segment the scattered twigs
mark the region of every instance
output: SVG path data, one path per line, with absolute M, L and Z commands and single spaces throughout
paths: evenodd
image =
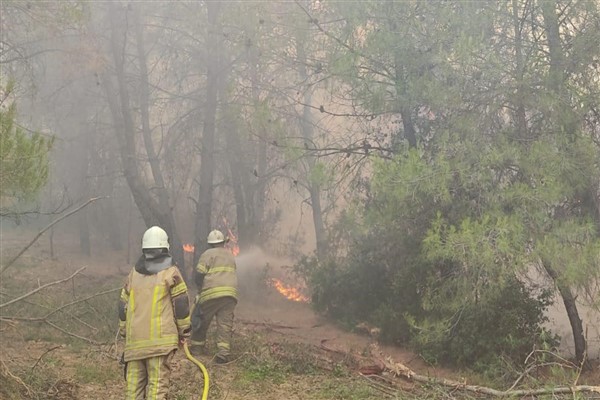
M 340 354 L 341 355 L 346 356 L 348 355 L 347 352 L 334 348 L 328 345 L 327 342 L 331 339 L 322 339 L 320 342 L 320 348 L 326 351 L 336 354 Z
M 0 269 L 0 275 L 8 268 L 23 254 L 38 240 L 40 236 L 59 222 L 73 214 L 79 211 L 88 205 L 97 200 L 104 198 L 105 197 L 96 197 L 90 199 L 86 202 L 73 210 L 67 213 L 56 219 L 36 234 L 36 236 L 15 256 L 6 264 Z
M 64 347 L 63 345 L 57 345 L 45 351 L 37 360 L 31 368 L 31 372 L 33 372 L 35 368 L 45 355 L 57 349 Z
M 360 374 L 368 383 L 372 388 L 377 390 L 387 396 L 392 397 L 396 397 L 396 391 L 390 388 L 388 384 L 381 383 L 376 379 L 381 378 L 377 375 L 368 375 Z
M 0 305 L 0 309 L 12 304 L 16 303 L 48 287 L 62 283 L 67 281 L 71 279 L 87 267 L 83 266 L 68 277 L 61 280 L 56 281 L 52 282 L 42 285 L 35 289 L 21 296 Z
M 27 396 L 30 397 L 32 393 L 32 391 L 19 377 L 14 375 L 9 369 L 5 363 L 1 358 L 0 361 L 0 374 L 12 379 L 24 388 Z
M 93 298 L 118 291 L 121 288 L 113 288 L 79 299 L 75 300 L 52 310 L 43 316 L 39 317 L 2 316 L 0 317 L 3 321 L 7 321 L 11 322 L 15 321 L 38 322 L 43 322 L 67 335 L 84 341 L 91 344 L 97 345 L 101 345 L 102 343 L 96 341 L 70 332 L 51 321 L 50 322 L 50 317 L 57 313 L 62 311 L 68 307 L 72 306 L 79 303 L 85 302 Z M 19 297 L 0 305 L 0 308 L 2 308 L 20 301 L 48 287 L 68 281 L 85 269 L 85 265 L 73 273 L 73 274 L 66 278 L 39 286 L 39 287 Z M 98 329 L 77 318 L 74 318 L 89 328 L 96 330 Z
M 90 300 L 90 299 L 121 290 L 120 286 L 119 288 L 114 288 L 99 292 L 84 298 L 79 299 L 66 304 L 58 308 L 53 310 L 45 316 L 41 318 L 45 319 L 62 310 L 73 305 Z
M 577 366 L 571 362 L 559 356 L 558 354 L 544 350 L 534 350 L 528 354 L 525 360 L 525 364 L 529 366 L 522 372 L 512 385 L 507 391 L 511 391 L 531 372 L 535 370 L 543 367 L 552 366 L 559 366 L 564 368 L 568 368 L 577 369 Z M 549 355 L 559 360 L 559 362 L 554 361 L 544 362 L 543 363 L 531 362 L 530 361 L 535 354 L 542 354 Z M 582 369 L 579 369 L 578 376 L 575 380 L 573 386 L 575 386 Z
M 469 385 L 464 382 L 460 382 L 443 378 L 438 378 L 429 376 L 419 375 L 403 364 L 394 362 L 391 357 L 387 357 L 383 362 L 387 371 L 398 377 L 402 377 L 417 382 L 422 383 L 439 385 L 458 390 L 466 391 L 498 397 L 512 397 L 533 396 L 580 393 L 596 393 L 600 394 L 600 386 L 592 386 L 586 385 L 553 387 L 536 389 L 530 389 L 508 390 L 504 391 L 482 386 L 473 385 Z
M 103 343 L 75 334 L 66 330 L 62 328 L 50 321 L 46 320 L 45 323 L 56 329 L 69 336 L 74 337 L 94 345 L 102 345 Z

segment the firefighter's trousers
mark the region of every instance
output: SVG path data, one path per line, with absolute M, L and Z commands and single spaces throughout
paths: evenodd
M 167 398 L 171 369 L 170 365 L 175 351 L 173 351 L 167 355 L 154 357 L 138 360 L 129 361 L 127 364 L 127 390 L 126 400 L 163 400 Z
M 194 305 L 202 308 L 202 319 L 199 328 L 192 331 L 191 340 L 192 346 L 197 346 L 201 348 L 205 348 L 208 328 L 213 318 L 215 318 L 217 331 L 216 335 L 217 347 L 217 357 L 226 358 L 230 356 L 230 342 L 233 330 L 234 310 L 237 303 L 237 299 L 228 296 L 208 300 L 200 304 Z

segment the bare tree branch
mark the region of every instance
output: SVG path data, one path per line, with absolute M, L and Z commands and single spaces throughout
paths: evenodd
M 102 295 L 119 291 L 122 289 L 119 287 L 117 288 L 110 289 L 100 292 L 96 293 L 87 297 L 79 299 L 63 305 L 57 308 L 52 310 L 45 315 L 40 317 L 28 317 L 6 316 L 1 316 L 2 320 L 10 320 L 16 321 L 35 322 L 44 321 L 51 316 L 64 309 L 70 306 L 83 302 L 85 302 L 93 298 L 98 297 Z
M 63 345 L 59 345 L 52 347 L 44 352 L 37 360 L 34 364 L 31 369 L 31 373 L 32 372 L 45 355 L 57 349 L 64 347 Z
M 45 323 L 67 335 L 70 336 L 74 337 L 87 342 L 94 345 L 102 345 L 103 343 L 84 337 L 73 333 L 66 330 L 47 320 L 46 319 Z
M 600 394 L 600 386 L 581 385 L 550 387 L 534 389 L 503 390 L 499 390 L 487 387 L 475 385 L 469 385 L 464 382 L 460 382 L 444 378 L 439 378 L 417 374 L 409 368 L 403 364 L 394 362 L 391 357 L 387 357 L 384 361 L 380 359 L 383 365 L 383 369 L 398 377 L 402 377 L 411 381 L 427 384 L 433 384 L 451 388 L 455 390 L 459 390 L 488 395 L 501 398 L 508 397 L 515 398 L 515 397 L 548 395 L 582 393 L 596 393 Z
M 20 301 L 46 288 L 54 285 L 62 283 L 71 279 L 87 267 L 85 266 L 79 269 L 72 274 L 68 277 L 61 280 L 56 281 L 45 284 L 32 291 L 29 292 L 19 297 L 2 304 L 0 304 L 0 309 Z
M 69 212 L 53 221 L 47 226 L 43 229 L 32 239 L 28 245 L 23 248 L 20 252 L 5 265 L 0 270 L 0 275 L 9 267 L 37 241 L 41 235 L 59 222 L 82 209 L 88 205 L 95 201 L 107 197 L 105 196 L 101 197 L 97 197 L 89 199 L 89 200 L 75 209 Z

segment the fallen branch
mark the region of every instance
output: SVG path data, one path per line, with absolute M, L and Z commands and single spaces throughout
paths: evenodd
M 41 317 L 28 317 L 8 316 L 4 316 L 0 317 L 4 320 L 9 321 L 11 320 L 14 321 L 37 322 L 44 321 L 51 316 L 64 309 L 68 307 L 79 303 L 84 302 L 96 297 L 106 294 L 113 293 L 122 289 L 119 287 L 96 293 L 87 297 L 79 299 L 63 305 L 55 309 L 53 309 L 45 315 Z
M 379 391 L 388 397 L 398 397 L 395 395 L 397 395 L 396 391 L 390 388 L 390 387 L 383 383 L 379 382 L 376 380 L 378 376 L 379 375 L 365 375 L 361 374 L 362 377 L 366 380 L 370 387 L 374 389 Z
M 0 309 L 12 304 L 13 304 L 33 295 L 34 294 L 48 287 L 58 284 L 62 283 L 71 279 L 87 267 L 85 265 L 76 271 L 70 276 L 61 280 L 56 281 L 45 284 L 19 297 L 2 304 L 0 304 Z
M 91 203 L 99 199 L 106 198 L 104 197 L 97 197 L 90 199 L 85 203 L 73 210 L 60 217 L 53 221 L 47 226 L 39 232 L 36 235 L 30 242 L 27 246 L 26 246 L 14 257 L 6 264 L 0 269 L 0 275 L 8 268 L 23 254 L 38 240 L 41 235 L 59 222 L 82 209 Z
M 87 342 L 94 345 L 102 345 L 103 343 L 75 334 L 64 329 L 58 326 L 50 321 L 43 321 L 52 327 L 56 329 L 69 336 L 71 336 Z
M 0 374 L 12 379 L 19 384 L 24 387 L 27 397 L 31 396 L 32 391 L 19 377 L 14 375 L 9 369 L 5 363 L 1 358 L 0 361 Z
M 101 345 L 101 343 L 88 338 L 71 333 L 60 327 L 49 320 L 48 318 L 70 306 L 87 301 L 93 298 L 118 291 L 122 288 L 113 288 L 70 302 L 50 311 L 50 312 L 41 317 L 29 317 L 7 316 L 0 316 L 0 320 L 12 323 L 15 321 L 34 322 L 42 322 L 68 335 L 95 345 Z M 62 280 L 50 283 L 42 286 L 37 289 L 7 303 L 0 305 L 0 308 L 11 303 L 21 300 L 41 290 L 46 287 L 66 281 L 72 278 L 86 267 L 82 267 L 69 277 Z M 77 318 L 75 319 L 92 329 L 96 330 L 98 329 Z
M 474 385 L 468 385 L 464 382 L 460 382 L 443 378 L 438 378 L 429 376 L 419 375 L 403 364 L 394 362 L 391 357 L 387 357 L 383 362 L 386 370 L 397 377 L 402 377 L 415 382 L 445 386 L 456 390 L 460 390 L 497 397 L 510 397 L 533 396 L 562 394 L 583 393 L 596 393 L 600 394 L 600 386 L 579 385 L 575 386 L 566 386 L 550 388 L 532 389 L 508 390 L 504 391 L 482 386 Z
M 35 368 L 45 355 L 57 349 L 64 347 L 63 345 L 57 345 L 45 351 L 37 360 L 34 364 L 31 369 L 31 372 L 33 372 Z

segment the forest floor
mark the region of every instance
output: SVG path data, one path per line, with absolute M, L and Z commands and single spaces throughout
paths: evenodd
M 403 348 L 379 345 L 367 327 L 356 327 L 352 333 L 316 314 L 308 303 L 288 300 L 269 283 L 273 277 L 292 285 L 293 279 L 281 262 L 264 260 L 256 252 L 251 263 L 241 262 L 241 294 L 236 314 L 232 361 L 224 365 L 215 364 L 210 356 L 198 357 L 207 368 L 210 376 L 209 399 L 219 400 L 256 399 L 461 399 L 490 398 L 485 395 L 433 383 L 424 385 L 395 375 L 380 366 L 400 364 L 421 375 L 472 385 L 494 386 L 490 380 L 472 373 L 429 366 L 417 355 Z M 61 253 L 59 259 L 52 259 L 44 246 L 37 244 L 2 276 L 0 305 L 42 286 L 69 277 L 82 267 L 87 267 L 69 280 L 46 288 L 20 301 L 3 308 L 0 326 L 0 399 L 120 399 L 124 397 L 125 384 L 118 361 L 123 344 L 115 339 L 117 323 L 116 306 L 119 288 L 130 268 L 122 254 L 104 254 L 100 257 L 85 258 L 75 254 Z M 179 400 L 199 399 L 202 392 L 202 379 L 199 370 L 178 350 L 173 362 L 170 399 Z M 598 368 L 580 375 L 577 371 L 559 366 L 528 374 L 522 382 L 529 387 L 540 385 L 600 385 L 600 372 Z M 591 399 L 600 397 L 588 394 L 582 397 L 571 395 L 567 398 Z M 3 248 L 11 243 L 4 237 L 2 241 Z

